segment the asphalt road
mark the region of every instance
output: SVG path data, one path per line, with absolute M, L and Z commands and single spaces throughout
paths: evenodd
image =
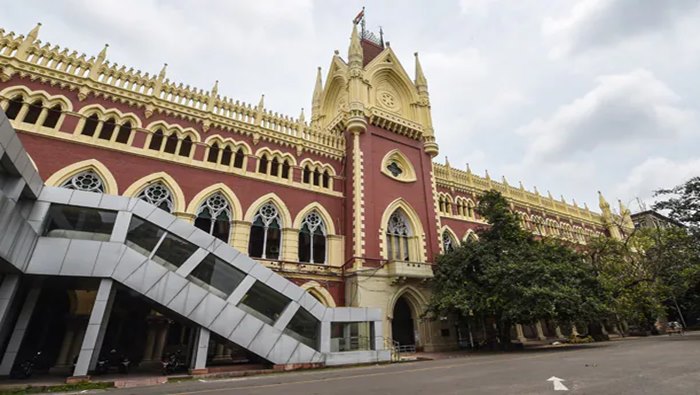
M 336 395 L 351 394 L 532 394 L 563 393 L 554 390 L 554 383 L 546 381 L 552 376 L 560 377 L 570 393 L 585 394 L 700 394 L 700 331 L 692 334 L 621 340 L 571 347 L 491 354 L 471 354 L 457 358 L 386 365 L 287 373 L 245 378 L 175 383 L 158 386 L 109 391 L 115 394 L 203 394 L 210 395 L 233 394 L 285 395 L 330 394 Z

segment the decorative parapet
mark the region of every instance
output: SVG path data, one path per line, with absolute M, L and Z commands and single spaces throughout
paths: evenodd
M 275 141 L 287 146 L 296 147 L 298 151 L 303 149 L 328 157 L 340 158 L 344 155 L 345 141 L 342 136 L 312 129 L 303 119 L 297 119 L 219 95 L 217 84 L 209 91 L 173 82 L 165 77 L 165 68 L 157 75 L 153 75 L 105 61 L 106 47 L 99 54 L 88 59 L 86 55 L 46 43 L 36 39 L 39 25 L 27 37 L 0 29 L 0 80 L 5 81 L 16 75 L 78 91 L 79 98 L 83 100 L 91 94 L 144 109 L 147 117 L 156 112 L 162 113 L 199 123 L 206 132 L 211 126 L 230 131 L 234 130 L 253 135 L 257 140 Z
M 433 168 L 437 185 L 452 189 L 478 193 L 484 192 L 493 189 L 499 192 L 513 203 L 527 207 L 536 207 L 545 211 L 553 212 L 552 214 L 581 220 L 598 225 L 603 225 L 603 220 L 600 214 L 590 211 L 587 207 L 583 208 L 569 204 L 561 200 L 555 200 L 550 195 L 545 197 L 536 192 L 530 192 L 521 187 L 514 187 L 505 182 L 494 181 L 489 177 L 482 177 L 467 171 L 457 169 L 437 163 L 433 163 Z

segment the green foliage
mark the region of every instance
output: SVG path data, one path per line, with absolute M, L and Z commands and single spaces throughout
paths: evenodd
M 465 316 L 476 314 L 495 317 L 499 327 L 500 338 L 503 343 L 510 342 L 510 328 L 513 323 L 529 324 L 544 319 L 559 322 L 571 322 L 577 320 L 590 320 L 600 316 L 605 310 L 605 293 L 594 274 L 580 254 L 554 240 L 539 241 L 520 228 L 518 216 L 511 211 L 507 202 L 497 191 L 491 191 L 482 196 L 477 207 L 477 212 L 486 219 L 491 226 L 479 232 L 479 241 L 468 240 L 452 252 L 438 257 L 434 279 L 431 309 L 440 312 L 456 311 Z
M 92 390 L 103 390 L 115 387 L 113 382 L 86 382 L 82 382 L 71 384 L 67 384 L 47 386 L 27 386 L 23 388 L 12 389 L 4 391 L 0 391 L 0 395 L 4 395 L 5 394 L 10 395 L 46 393 L 77 392 Z
M 700 175 L 692 178 L 685 183 L 674 187 L 670 189 L 661 189 L 654 192 L 656 197 L 662 196 L 667 198 L 665 200 L 661 200 L 654 204 L 653 209 L 667 212 L 669 217 L 690 226 L 695 232 L 700 232 Z
M 651 330 L 657 317 L 665 315 L 663 302 L 676 299 L 697 283 L 700 276 L 700 246 L 692 235 L 682 228 L 646 228 L 637 230 L 623 241 L 610 238 L 599 238 L 589 243 L 587 251 L 590 264 L 595 270 L 611 302 L 610 307 L 617 320 L 623 320 L 642 329 Z

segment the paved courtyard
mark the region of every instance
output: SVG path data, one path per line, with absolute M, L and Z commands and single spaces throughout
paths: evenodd
M 238 379 L 194 381 L 150 387 L 108 391 L 117 394 L 251 394 L 270 395 L 337 394 L 532 394 L 565 393 L 564 389 L 554 392 L 555 383 L 546 380 L 553 376 L 563 379 L 560 386 L 568 388 L 568 392 L 583 394 L 700 394 L 700 331 L 682 336 L 663 336 L 621 340 L 571 347 L 530 350 L 505 354 L 474 354 L 438 360 L 387 365 L 289 373 Z

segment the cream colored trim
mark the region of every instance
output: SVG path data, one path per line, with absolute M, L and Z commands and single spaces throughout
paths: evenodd
M 202 190 L 193 197 L 187 206 L 186 213 L 196 216 L 197 211 L 201 205 L 208 197 L 217 192 L 219 192 L 225 197 L 226 197 L 231 205 L 232 213 L 232 221 L 242 221 L 242 208 L 239 200 L 233 191 L 226 185 L 222 183 L 216 183 Z M 231 234 L 233 238 L 234 232 L 232 228 Z M 238 228 L 238 224 L 236 224 L 236 228 Z
M 12 99 L 18 94 L 22 95 L 24 101 L 28 103 L 36 99 L 43 99 L 52 105 L 59 101 L 63 106 L 63 111 L 73 111 L 73 105 L 70 99 L 63 95 L 53 95 L 44 90 L 31 90 L 24 86 L 11 86 L 0 91 L 0 97 L 4 97 L 8 100 Z M 43 107 L 51 107 L 46 105 Z
M 462 242 L 466 241 L 470 238 L 472 238 L 478 241 L 479 239 L 479 238 L 478 234 L 471 229 L 468 229 L 464 236 L 461 240 Z
M 161 182 L 170 189 L 173 195 L 173 213 L 181 213 L 185 211 L 185 200 L 184 193 L 175 179 L 165 172 L 158 172 L 143 177 L 131 184 L 122 194 L 124 196 L 135 197 L 149 185 L 156 182 Z
M 299 230 L 301 229 L 301 224 L 306 215 L 315 210 L 320 214 L 326 226 L 326 235 L 335 235 L 336 231 L 335 226 L 332 220 L 332 216 L 330 214 L 320 203 L 316 202 L 312 202 L 299 211 L 293 223 L 293 228 Z
M 131 112 L 125 113 L 115 108 L 107 108 L 99 104 L 90 104 L 80 108 L 77 112 L 77 114 L 82 116 L 81 118 L 85 119 L 86 118 L 93 114 L 97 114 L 99 119 L 103 121 L 107 120 L 111 116 L 115 117 L 116 123 L 123 123 L 123 121 L 128 121 L 132 122 L 132 130 L 138 128 L 142 128 L 142 123 L 140 118 L 135 113 Z M 82 128 L 75 131 L 79 133 Z
M 89 159 L 69 165 L 57 171 L 46 180 L 45 184 L 51 186 L 60 186 L 71 177 L 85 170 L 94 170 L 104 183 L 105 193 L 108 194 L 118 195 L 119 193 L 116 180 L 108 168 L 96 159 Z
M 279 211 L 282 222 L 281 227 L 284 228 L 289 227 L 292 222 L 292 217 L 285 203 L 279 196 L 274 193 L 269 193 L 262 196 L 253 202 L 249 207 L 244 217 L 245 221 L 252 223 L 254 217 L 261 206 L 269 201 L 273 202 Z
M 334 299 L 328 290 L 324 288 L 321 284 L 316 281 L 311 280 L 299 286 L 307 292 L 312 293 L 327 307 L 336 307 L 336 303 Z
M 414 259 L 419 262 L 426 262 L 427 260 L 425 231 L 421 221 L 415 210 L 402 198 L 398 198 L 387 206 L 381 218 L 379 231 L 381 256 L 388 260 L 388 253 L 386 243 L 386 234 L 389 218 L 398 208 L 402 209 L 410 223 L 413 234 L 412 239 L 412 246 L 409 246 L 410 255 L 412 260 Z
M 386 306 L 386 315 L 389 320 L 393 319 L 393 312 L 396 303 L 400 297 L 405 296 L 412 311 L 414 319 L 419 319 L 423 313 L 422 308 L 428 305 L 428 299 L 417 289 L 410 285 L 405 285 L 395 292 L 389 299 Z
M 382 159 L 380 163 L 381 168 L 380 171 L 385 175 L 394 180 L 407 183 L 414 182 L 417 180 L 416 172 L 410 160 L 398 149 L 393 149 L 386 154 Z M 399 176 L 395 176 L 390 172 L 388 171 L 387 167 L 391 161 L 396 161 L 402 172 Z

